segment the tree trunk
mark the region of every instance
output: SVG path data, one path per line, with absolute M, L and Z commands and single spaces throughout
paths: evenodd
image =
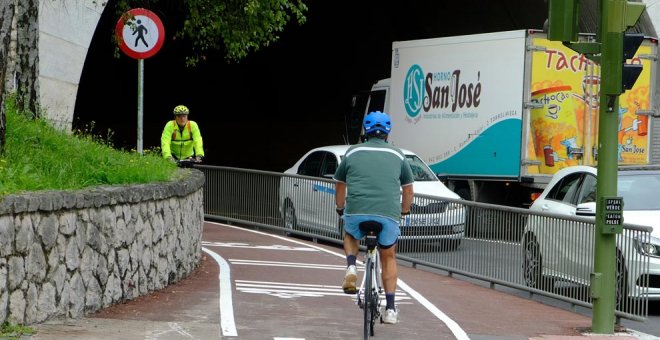
M 18 61 L 16 70 L 17 82 L 17 108 L 18 110 L 32 115 L 33 119 L 40 117 L 39 96 L 39 84 L 38 80 L 39 72 L 39 56 L 38 43 L 39 31 L 38 18 L 39 0 L 19 0 L 17 6 L 17 49 Z
M 6 1 L 0 1 L 0 154 L 2 154 L 5 147 L 6 135 L 6 125 L 5 104 L 6 90 L 5 86 L 7 77 L 6 73 L 10 50 L 9 52 L 11 37 L 11 29 L 14 12 L 14 0 Z

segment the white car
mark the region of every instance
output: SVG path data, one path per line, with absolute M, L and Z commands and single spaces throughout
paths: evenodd
M 326 232 L 331 235 L 343 237 L 342 224 L 335 211 L 335 194 L 333 176 L 350 145 L 338 145 L 315 148 L 309 151 L 296 162 L 285 174 L 302 176 L 283 176 L 280 183 L 280 209 L 285 228 L 303 230 L 311 229 L 316 232 Z M 421 241 L 425 243 L 439 242 L 449 249 L 456 249 L 460 244 L 464 236 L 465 226 L 465 207 L 457 201 L 461 198 L 444 185 L 426 164 L 415 154 L 408 150 L 402 150 L 406 156 L 415 177 L 413 189 L 416 196 L 420 194 L 439 198 L 416 197 L 411 208 L 411 214 L 401 220 L 401 235 L 399 239 L 399 247 L 411 241 Z M 309 176 L 314 178 L 302 177 Z
M 619 170 L 617 177 L 617 196 L 623 198 L 623 223 L 653 227 L 650 239 L 644 239 L 631 232 L 617 235 L 617 306 L 621 303 L 623 297 L 640 297 L 644 291 L 643 286 L 648 285 L 648 300 L 660 300 L 660 201 L 657 196 L 660 191 L 660 170 Z M 530 216 L 522 237 L 523 253 L 523 272 L 526 285 L 551 291 L 556 280 L 562 280 L 583 284 L 589 284 L 594 260 L 593 228 L 569 224 L 562 226 L 540 216 Z M 562 169 L 556 173 L 542 193 L 533 203 L 529 210 L 577 216 L 596 216 L 596 179 L 597 169 L 589 166 L 573 166 Z M 642 263 L 648 259 L 649 267 L 647 273 Z

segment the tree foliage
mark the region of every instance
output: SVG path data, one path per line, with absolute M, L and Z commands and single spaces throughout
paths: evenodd
M 278 40 L 280 34 L 293 19 L 299 24 L 305 24 L 307 7 L 302 0 L 116 0 L 116 8 L 121 14 L 131 8 L 143 7 L 166 8 L 172 9 L 176 13 L 182 13 L 183 20 L 174 35 L 175 39 L 185 39 L 190 43 L 191 49 L 186 58 L 190 67 L 205 59 L 206 54 L 212 50 L 223 50 L 227 61 L 239 61 L 249 54 Z M 21 110 L 32 113 L 33 117 L 39 117 L 38 48 L 38 18 L 39 0 L 0 0 L 0 154 L 4 146 L 6 126 L 4 111 L 5 85 L 9 47 L 12 19 L 15 14 L 19 22 L 17 36 L 18 51 L 17 84 L 17 103 Z
M 293 19 L 299 24 L 305 24 L 307 7 L 301 0 L 118 0 L 118 10 L 124 12 L 131 8 L 153 6 L 156 7 L 167 6 L 171 9 L 179 10 L 183 17 L 182 25 L 174 33 L 174 39 L 186 39 L 190 42 L 191 50 L 186 58 L 188 65 L 193 66 L 204 59 L 208 52 L 214 50 L 223 50 L 225 57 L 228 61 L 239 61 L 245 57 L 252 51 L 256 51 L 278 40 L 280 34 Z

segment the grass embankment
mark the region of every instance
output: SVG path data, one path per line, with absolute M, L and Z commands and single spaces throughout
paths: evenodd
M 33 120 L 16 111 L 13 105 L 13 100 L 9 99 L 6 102 L 6 143 L 3 152 L 0 156 L 0 198 L 5 195 L 28 191 L 51 190 L 72 190 L 101 185 L 131 184 L 161 182 L 173 179 L 176 173 L 176 165 L 164 159 L 154 152 L 147 152 L 142 156 L 137 153 L 114 149 L 110 142 L 89 134 L 78 133 L 68 134 L 55 129 L 43 120 Z
M 90 134 L 68 134 L 55 129 L 43 120 L 33 120 L 15 111 L 13 98 L 6 100 L 6 142 L 0 158 L 0 201 L 4 195 L 30 191 L 49 190 L 72 190 L 101 185 L 149 183 L 166 181 L 176 178 L 176 165 L 164 159 L 156 152 L 147 152 L 142 156 L 136 153 L 114 149 L 109 141 L 105 141 Z M 32 328 L 20 325 L 15 325 L 5 322 L 0 327 L 0 339 L 18 339 L 35 332 Z

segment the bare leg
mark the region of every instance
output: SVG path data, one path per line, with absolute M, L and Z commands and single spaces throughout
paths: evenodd
M 384 289 L 386 293 L 394 293 L 396 289 L 397 277 L 398 279 L 396 256 L 396 245 L 392 247 L 387 249 L 380 249 L 380 257 L 382 264 L 382 277 Z
M 348 261 L 348 257 L 351 255 L 356 256 L 359 250 L 359 242 L 351 236 L 349 234 L 345 234 L 344 239 L 344 247 L 347 258 L 347 264 L 352 264 L 347 267 L 342 286 L 344 293 L 351 294 L 355 294 L 357 287 L 357 271 L 354 265 L 355 257 L 353 257 L 351 261 Z
M 351 255 L 357 256 L 359 251 L 359 242 L 349 234 L 345 232 L 343 245 L 345 252 L 346 256 Z

